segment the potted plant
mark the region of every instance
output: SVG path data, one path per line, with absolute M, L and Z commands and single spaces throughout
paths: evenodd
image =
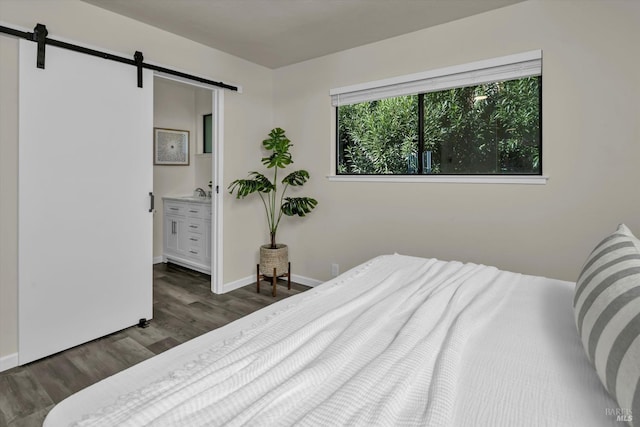
M 305 170 L 297 170 L 288 174 L 278 183 L 278 175 L 279 169 L 283 169 L 293 162 L 292 157 L 289 151 L 292 145 L 282 128 L 274 128 L 269 134 L 269 138 L 262 142 L 264 148 L 271 153 L 266 157 L 262 158 L 262 163 L 269 169 L 273 169 L 273 179 L 271 180 L 261 173 L 256 171 L 250 171 L 248 179 L 237 179 L 228 186 L 229 192 L 236 195 L 236 198 L 241 199 L 253 193 L 257 193 L 260 197 L 264 206 L 270 234 L 270 243 L 260 246 L 260 273 L 268 277 L 272 276 L 275 267 L 277 277 L 288 272 L 288 248 L 286 244 L 276 243 L 276 235 L 280 221 L 283 215 L 304 217 L 316 207 L 318 201 L 309 197 L 284 197 L 290 186 L 302 186 L 309 180 L 309 173 Z

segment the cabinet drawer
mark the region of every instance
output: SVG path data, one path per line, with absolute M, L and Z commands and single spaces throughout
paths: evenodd
M 200 250 L 204 249 L 204 242 L 205 238 L 203 235 L 194 233 L 188 233 L 187 240 L 188 249 L 189 248 L 201 249 Z
M 186 214 L 186 215 L 190 217 L 201 218 L 203 217 L 204 206 L 196 204 L 189 204 L 185 206 Z
M 190 233 L 200 233 L 200 234 L 204 232 L 204 228 L 202 220 L 196 219 L 188 219 L 186 223 L 186 230 Z
M 165 202 L 164 208 L 166 214 L 181 215 L 185 215 L 186 207 L 184 204 L 179 203 Z
M 187 256 L 195 260 L 200 261 L 204 258 L 204 254 L 205 252 L 203 248 L 191 247 L 187 249 Z

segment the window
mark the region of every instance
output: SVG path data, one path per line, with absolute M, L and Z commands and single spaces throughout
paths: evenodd
M 212 153 L 212 114 L 207 114 L 203 116 L 203 153 Z
M 336 109 L 336 175 L 542 175 L 541 112 L 541 52 L 537 51 L 395 79 L 333 90 L 332 101 Z

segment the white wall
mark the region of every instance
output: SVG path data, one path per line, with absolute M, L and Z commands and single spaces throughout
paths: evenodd
M 195 187 L 200 187 L 206 191 L 210 191 L 209 182 L 212 178 L 212 154 L 203 154 L 204 146 L 203 116 L 206 114 L 212 114 L 212 91 L 203 89 L 197 89 L 195 102 L 196 128 L 196 134 L 194 152 L 195 154 L 193 158 L 195 169 Z
M 132 55 L 137 50 L 142 51 L 146 60 L 190 73 L 229 83 L 242 84 L 243 94 L 231 92 L 225 93 L 225 183 L 230 182 L 236 175 L 231 173 L 247 156 L 246 141 L 261 141 L 264 133 L 272 127 L 273 72 L 268 69 L 141 23 L 76 0 L 37 1 L 25 0 L 0 0 L 0 19 L 4 25 L 20 27 L 32 30 L 36 23 L 46 24 L 51 38 L 65 39 L 97 48 Z M 17 350 L 17 214 L 17 40 L 0 35 L 0 166 L 0 365 L 8 358 L 12 358 Z M 244 266 L 248 264 L 250 273 L 256 248 L 253 242 L 241 240 L 244 233 L 260 234 L 261 224 L 244 224 L 234 215 L 230 196 L 225 195 L 224 219 L 225 250 L 238 254 L 248 254 L 249 261 L 233 261 L 232 255 L 225 258 L 224 281 L 228 282 L 246 275 Z M 135 85 L 135 70 L 132 66 L 132 79 Z
M 640 87 L 638 83 L 640 26 L 640 2 L 624 0 L 602 1 L 531 1 L 276 70 L 274 95 L 275 125 L 283 127 L 294 144 L 295 167 L 308 168 L 312 179 L 303 191 L 320 201 L 316 211 L 305 219 L 283 225 L 279 240 L 289 243 L 294 273 L 320 279 L 330 278 L 330 263 L 338 262 L 342 271 L 376 255 L 395 252 L 420 256 L 485 263 L 520 272 L 575 280 L 584 259 L 600 238 L 624 221 L 640 236 L 640 200 L 637 189 L 640 178 Z M 331 148 L 335 141 L 332 124 L 335 111 L 330 107 L 329 89 L 344 86 L 527 51 L 543 49 L 543 168 L 550 179 L 545 186 L 417 183 L 413 184 L 328 182 L 326 176 L 331 173 Z

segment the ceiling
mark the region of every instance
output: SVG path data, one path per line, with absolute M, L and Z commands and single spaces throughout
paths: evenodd
M 276 68 L 415 31 L 517 3 L 524 0 L 134 0 L 81 0 L 86 2 L 162 29 L 189 39 L 270 68 Z

